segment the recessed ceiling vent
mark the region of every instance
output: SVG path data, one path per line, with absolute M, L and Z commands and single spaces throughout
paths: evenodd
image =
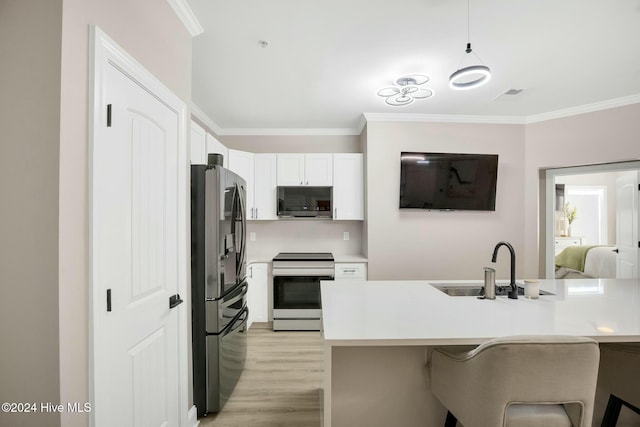
M 523 91 L 523 89 L 510 89 L 500 94 L 493 99 L 496 101 L 498 101 L 512 99 Z

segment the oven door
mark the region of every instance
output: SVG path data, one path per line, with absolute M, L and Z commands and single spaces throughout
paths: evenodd
M 332 276 L 275 276 L 274 279 L 273 306 L 274 310 L 321 310 L 320 285 L 320 280 L 333 280 Z

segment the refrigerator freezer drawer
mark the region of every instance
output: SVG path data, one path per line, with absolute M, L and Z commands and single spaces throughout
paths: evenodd
M 247 336 L 246 329 L 248 314 L 246 307 L 231 326 L 219 335 L 207 335 L 207 412 L 219 412 L 225 405 L 234 389 L 243 370 L 247 352 Z

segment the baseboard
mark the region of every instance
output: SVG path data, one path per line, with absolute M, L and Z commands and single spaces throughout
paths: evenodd
M 200 422 L 197 418 L 197 410 L 196 406 L 192 406 L 188 413 L 188 427 L 198 427 Z

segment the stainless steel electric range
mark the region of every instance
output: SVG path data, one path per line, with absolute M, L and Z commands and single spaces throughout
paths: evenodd
M 272 271 L 274 288 L 273 293 L 273 330 L 321 330 L 321 309 L 320 286 L 320 280 L 333 280 L 335 275 L 335 267 L 334 258 L 331 253 L 279 253 L 273 260 L 273 267 Z

